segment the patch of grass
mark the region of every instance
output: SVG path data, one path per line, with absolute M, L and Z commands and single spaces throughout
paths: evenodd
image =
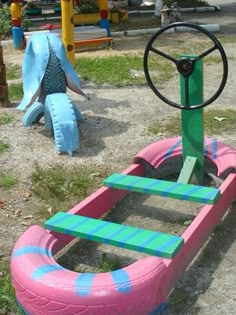
M 56 164 L 52 166 L 42 167 L 37 164 L 36 163 L 31 176 L 32 184 L 32 190 L 36 195 L 47 203 L 52 209 L 59 210 L 65 210 L 82 200 L 102 184 L 103 179 L 109 174 L 109 170 L 104 166 L 83 166 L 67 167 L 60 164 Z
M 0 139 L 0 153 L 2 153 L 7 150 L 8 150 L 9 146 L 10 145 L 4 142 Z
M 223 133 L 236 128 L 235 124 L 236 118 L 236 110 L 231 109 L 227 109 L 223 110 L 211 109 L 213 110 L 204 110 L 204 128 L 206 133 L 210 136 Z M 149 132 L 156 134 L 161 134 L 166 133 L 173 136 L 180 135 L 181 133 L 181 123 L 180 114 L 177 115 L 170 118 L 166 121 L 164 123 L 158 122 L 154 124 L 148 128 Z
M 11 123 L 13 121 L 13 117 L 5 113 L 1 113 L 3 114 L 0 114 L 0 125 L 3 125 Z
M 121 262 L 117 259 L 113 259 L 109 257 L 108 257 L 106 253 L 103 253 L 102 256 L 102 262 L 100 266 L 100 272 L 108 272 L 116 270 L 121 268 Z
M 228 44 L 232 44 L 236 43 L 236 36 L 234 35 L 230 36 L 219 36 L 218 39 L 222 45 L 225 44 L 230 43 Z
M 86 80 L 93 82 L 97 84 L 108 84 L 116 86 L 124 86 L 136 84 L 145 84 L 146 81 L 143 70 L 143 56 L 111 56 L 113 57 L 97 58 L 86 58 L 82 57 L 76 59 L 76 69 L 81 76 Z M 157 61 L 151 58 L 150 65 L 155 73 L 159 83 L 164 81 L 170 79 L 172 74 L 172 68 L 169 62 L 163 61 Z
M 0 278 L 0 315 L 11 314 L 7 312 L 10 312 L 13 314 L 13 311 L 15 315 L 22 314 L 19 310 L 15 301 L 15 296 L 13 287 L 11 282 L 11 278 L 9 268 L 9 263 L 4 261 L 0 261 L 0 266 L 1 264 L 0 273 L 1 271 L 2 275 Z
M 22 70 L 20 65 L 12 64 L 11 63 L 6 65 L 6 70 L 7 80 L 12 80 L 21 78 L 21 74 Z
M 10 84 L 9 87 L 9 98 L 12 100 L 19 100 L 23 98 L 23 87 L 21 83 L 13 83 L 15 84 Z
M 3 173 L 0 173 L 0 187 L 7 188 L 9 188 L 13 186 L 17 183 L 17 178 L 11 175 L 7 175 Z

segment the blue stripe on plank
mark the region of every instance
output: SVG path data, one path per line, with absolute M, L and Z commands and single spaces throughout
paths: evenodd
M 175 243 L 180 240 L 180 238 L 176 236 L 172 236 L 172 238 L 171 238 L 166 242 L 157 248 L 156 253 L 159 254 L 157 253 L 162 252 L 167 249 Z
M 140 250 L 141 248 L 142 247 L 143 247 L 147 245 L 152 241 L 157 238 L 158 238 L 163 234 L 159 232 L 156 232 L 142 242 L 139 246 L 140 246 Z
M 112 186 L 111 187 L 119 182 L 123 180 L 124 176 L 124 174 L 113 174 L 112 177 L 112 183 L 110 183 L 108 184 Z
M 117 292 L 122 293 L 126 293 L 130 292 L 132 288 L 128 273 L 123 269 L 121 269 L 113 271 L 110 273 L 113 279 L 115 287 L 116 287 Z
M 81 273 L 77 278 L 75 282 L 75 288 L 76 294 L 82 297 L 84 297 L 89 296 L 92 286 L 93 280 L 96 275 L 95 273 Z
M 55 265 L 47 264 L 48 265 L 43 265 L 36 268 L 34 272 L 33 272 L 31 276 L 32 280 L 36 281 L 40 279 L 49 273 L 52 272 L 60 270 L 66 270 L 66 269 L 59 265 Z
M 181 144 L 182 140 L 181 137 L 173 146 L 168 149 L 164 156 L 165 159 L 169 158 L 177 147 Z
M 63 215 L 59 215 L 58 217 L 56 213 L 54 216 L 49 219 L 50 220 L 50 224 L 54 224 L 52 225 L 59 223 L 63 221 L 67 219 L 68 218 L 65 219 L 65 216 Z
M 202 187 L 201 186 L 193 185 L 195 186 L 188 189 L 184 192 L 186 194 L 181 196 L 181 200 L 189 200 L 190 196 L 191 197 L 193 193 L 197 192 L 197 191 L 202 189 Z
M 160 185 L 160 184 L 164 182 L 162 181 L 157 179 L 153 179 L 153 181 L 151 181 L 148 185 L 147 184 L 143 190 L 144 193 L 147 193 L 150 188 Z
M 160 195 L 161 196 L 167 197 L 171 191 L 175 190 L 175 188 L 180 186 L 180 184 L 178 183 L 174 183 L 170 186 L 165 188 L 165 191 L 161 192 Z
M 132 237 L 133 237 L 141 232 L 143 230 L 137 229 L 133 231 L 129 234 L 120 239 L 119 242 L 125 242 L 130 239 L 132 239 Z M 124 244 L 120 247 L 124 247 L 125 244 Z
M 123 225 L 116 230 L 107 236 L 109 239 L 110 240 L 104 240 L 103 242 L 104 244 L 108 244 L 110 243 L 112 238 L 117 235 L 121 233 L 122 231 L 126 229 L 126 226 Z
M 92 238 L 93 234 L 102 229 L 109 224 L 107 223 L 109 222 L 103 221 L 102 221 L 99 226 L 97 226 L 91 229 L 86 232 L 87 236 L 87 239 L 90 240 Z
M 23 255 L 32 254 L 45 255 L 51 257 L 52 255 L 50 251 L 46 248 L 35 246 L 24 246 L 18 249 L 13 252 L 12 258 L 16 258 Z
M 137 177 L 133 178 L 130 178 L 130 180 L 128 184 L 126 186 L 127 189 L 130 190 L 132 189 L 135 184 L 143 180 L 143 178 L 141 177 L 135 178 Z
M 91 219 L 89 217 L 85 217 L 79 222 L 73 222 L 70 226 L 69 224 L 68 229 L 64 229 L 66 230 L 62 233 L 67 234 L 73 234 L 73 229 L 74 229 L 82 225 Z
M 211 198 L 211 197 L 216 195 L 216 194 L 215 190 L 213 190 L 209 192 L 205 197 L 201 198 L 202 202 L 203 203 L 204 203 Z

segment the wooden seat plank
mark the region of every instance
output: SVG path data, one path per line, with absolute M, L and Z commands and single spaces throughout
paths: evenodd
M 70 214 L 70 213 L 59 212 L 46 222 L 45 223 L 45 228 L 54 231 L 71 235 L 78 237 L 103 243 L 124 248 L 146 253 L 152 255 L 167 258 L 172 258 L 184 244 L 184 241 L 182 237 L 149 230 L 105 221 L 77 215 Z
M 183 200 L 193 201 L 208 204 L 213 204 L 221 197 L 220 190 L 216 188 L 182 183 L 162 180 L 135 176 L 115 173 L 111 175 L 111 176 L 104 180 L 103 184 L 108 187 L 119 189 L 132 191 L 168 197 Z

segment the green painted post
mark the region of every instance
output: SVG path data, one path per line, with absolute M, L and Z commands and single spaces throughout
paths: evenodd
M 201 107 L 200 109 L 190 110 L 181 110 L 182 133 L 183 155 L 183 163 L 188 156 L 198 158 L 194 170 L 194 176 L 199 184 L 204 186 L 204 137 L 203 114 L 203 110 Z M 188 82 L 189 80 L 189 105 L 195 105 L 199 104 L 203 102 L 203 65 L 201 59 L 195 63 L 194 71 L 189 77 Z M 181 104 L 185 106 L 185 80 L 182 74 L 180 78 L 181 100 Z M 181 55 L 181 57 L 188 57 L 186 58 L 197 57 L 192 55 Z

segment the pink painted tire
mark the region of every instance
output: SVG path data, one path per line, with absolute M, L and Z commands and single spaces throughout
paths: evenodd
M 51 314 L 70 315 L 80 314 L 85 315 L 110 315 L 114 314 L 127 315 L 145 315 L 160 314 L 160 308 L 165 304 L 166 298 L 165 294 L 162 290 L 166 275 L 166 267 L 164 263 L 160 258 L 151 256 L 140 260 L 124 268 L 112 272 L 102 273 L 78 273 L 65 269 L 56 262 L 52 256 L 57 250 L 59 242 L 55 235 L 39 226 L 34 225 L 24 232 L 24 233 L 17 241 L 13 250 L 11 260 L 11 269 L 13 285 L 15 289 L 17 300 L 26 314 L 37 315 L 47 315 Z

